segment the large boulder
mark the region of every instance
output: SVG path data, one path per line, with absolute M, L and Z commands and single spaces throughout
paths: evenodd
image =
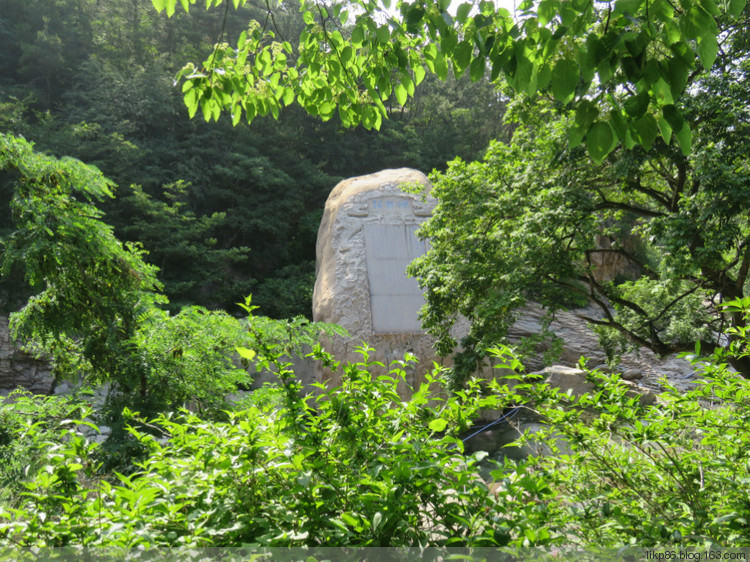
M 313 317 L 315 321 L 339 324 L 349 332 L 350 337 L 333 337 L 326 347 L 340 360 L 358 361 L 362 358 L 355 350 L 365 342 L 376 349 L 370 358 L 388 364 L 410 352 L 420 358 L 420 363 L 408 370 L 409 386 L 419 384 L 434 358 L 433 338 L 423 332 L 418 319 L 418 312 L 424 303 L 423 295 L 415 279 L 407 277 L 405 270 L 408 264 L 426 251 L 426 244 L 418 239 L 415 232 L 431 214 L 436 202 L 429 194 L 430 185 L 425 175 L 419 171 L 404 168 L 384 171 L 343 181 L 336 186 L 327 200 L 317 239 L 317 274 L 313 297 Z M 320 373 L 326 379 L 331 373 Z M 406 186 L 410 187 L 408 193 L 402 189 Z

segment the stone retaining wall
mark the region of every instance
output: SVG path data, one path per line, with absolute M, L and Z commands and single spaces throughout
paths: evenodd
M 17 388 L 21 387 L 38 394 L 50 394 L 52 390 L 53 380 L 50 363 L 36 359 L 31 355 L 20 350 L 11 340 L 8 320 L 8 316 L 0 316 L 0 395 L 6 395 Z

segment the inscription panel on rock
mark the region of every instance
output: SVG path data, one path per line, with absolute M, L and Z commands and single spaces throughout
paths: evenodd
M 381 224 L 369 223 L 364 225 L 367 270 L 370 292 L 370 299 L 373 329 L 377 333 L 420 333 L 421 329 L 418 318 L 418 312 L 424 304 L 424 297 L 415 279 L 407 277 L 405 270 L 409 263 L 427 251 L 426 243 L 418 239 L 415 233 L 419 224 Z

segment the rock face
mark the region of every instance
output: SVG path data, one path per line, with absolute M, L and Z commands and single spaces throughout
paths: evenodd
M 567 365 L 576 365 L 581 357 L 589 359 L 587 366 L 592 368 L 604 364 L 607 357 L 598 344 L 598 337 L 581 317 L 600 317 L 600 311 L 593 306 L 582 309 L 557 312 L 549 328 L 563 340 L 562 354 L 555 362 Z M 625 380 L 638 379 L 639 384 L 653 391 L 660 391 L 659 378 L 666 377 L 677 389 L 686 390 L 692 383 L 695 371 L 688 361 L 674 357 L 660 358 L 650 351 L 643 349 L 636 352 L 631 352 L 623 356 L 616 370 L 622 373 Z M 524 308 L 519 319 L 510 330 L 509 337 L 513 342 L 541 331 L 544 311 L 539 305 L 530 305 Z M 526 362 L 529 369 L 543 369 L 542 357 Z
M 349 332 L 350 338 L 335 337 L 327 347 L 339 360 L 350 361 L 362 360 L 356 349 L 364 341 L 375 348 L 375 355 L 370 358 L 387 364 L 395 359 L 402 359 L 405 352 L 414 353 L 422 361 L 408 373 L 410 386 L 414 384 L 431 364 L 434 353 L 432 346 L 433 340 L 420 329 L 417 313 L 425 301 L 415 279 L 407 278 L 405 271 L 407 264 L 426 251 L 426 245 L 417 239 L 415 232 L 421 223 L 430 216 L 436 203 L 429 195 L 430 185 L 425 175 L 413 169 L 397 169 L 349 179 L 339 183 L 329 195 L 317 239 L 317 275 L 313 298 L 313 317 L 315 321 L 340 324 Z M 401 188 L 406 185 L 417 186 L 422 194 L 405 193 Z
M 570 392 L 572 397 L 579 397 L 584 394 L 590 392 L 595 388 L 594 384 L 588 381 L 586 372 L 580 369 L 559 365 L 551 365 L 538 373 L 546 376 L 545 381 L 550 387 L 559 389 L 563 393 Z M 623 380 L 622 383 L 628 387 L 626 394 L 629 398 L 639 397 L 642 406 L 651 405 L 656 402 L 656 395 L 647 388 L 637 385 L 631 381 Z
M 44 361 L 36 359 L 32 356 L 19 350 L 11 340 L 9 331 L 8 318 L 0 315 L 0 395 L 6 395 L 17 388 L 21 387 L 38 394 L 50 394 L 52 390 L 53 378 L 50 365 Z

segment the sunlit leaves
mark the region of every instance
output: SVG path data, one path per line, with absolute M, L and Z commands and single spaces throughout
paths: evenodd
M 599 121 L 593 124 L 586 135 L 586 142 L 589 153 L 595 162 L 599 163 L 612 151 L 616 144 L 616 137 L 612 129 L 608 123 Z
M 204 89 L 185 98 L 192 115 L 198 106 L 209 119 L 216 119 L 216 109 L 235 109 L 239 98 L 256 98 L 257 114 L 277 114 L 290 98 L 284 91 L 291 88 L 295 98 L 310 114 L 330 117 L 329 102 L 342 107 L 338 114 L 347 118 L 345 125 L 375 126 L 387 114 L 384 103 L 392 96 L 403 106 L 412 94 L 407 83 L 400 87 L 383 77 L 407 72 L 417 84 L 423 80 L 425 68 L 445 80 L 450 69 L 458 77 L 468 70 L 471 80 L 481 80 L 489 62 L 491 79 L 504 76 L 511 87 L 524 96 L 549 93 L 561 104 L 585 105 L 592 92 L 629 92 L 620 118 L 613 131 L 616 141 L 651 145 L 654 129 L 665 138 L 670 136 L 663 122 L 659 128 L 646 113 L 658 114 L 663 106 L 677 106 L 693 70 L 712 67 L 719 53 L 717 20 L 724 10 L 734 14 L 744 6 L 745 0 L 727 0 L 719 7 L 711 0 L 684 0 L 679 11 L 665 1 L 619 0 L 605 13 L 592 9 L 591 3 L 548 0 L 522 7 L 524 18 L 517 22 L 490 2 L 458 4 L 454 17 L 447 12 L 449 0 L 433 0 L 425 4 L 405 2 L 400 5 L 401 26 L 397 21 L 377 19 L 369 2 L 354 21 L 341 3 L 322 8 L 303 0 L 300 5 L 305 27 L 300 36 L 299 56 L 287 57 L 292 51 L 276 49 L 272 31 L 258 28 L 240 39 L 237 50 L 219 46 L 220 55 L 207 60 L 200 71 L 208 77 Z M 578 122 L 572 138 L 585 139 L 595 119 Z M 591 135 L 591 146 L 603 146 L 604 120 Z M 153 0 L 157 10 L 172 13 L 177 0 Z M 218 75 L 219 71 L 238 79 L 245 87 Z M 340 30 L 329 22 L 332 17 L 344 27 Z M 366 106 L 381 114 L 378 121 Z M 218 5 L 221 0 L 209 0 L 208 7 Z M 688 133 L 681 134 L 683 149 Z M 675 133 L 682 130 L 669 123 Z M 249 72 L 244 62 L 253 63 Z M 190 5 L 196 0 L 180 0 Z

